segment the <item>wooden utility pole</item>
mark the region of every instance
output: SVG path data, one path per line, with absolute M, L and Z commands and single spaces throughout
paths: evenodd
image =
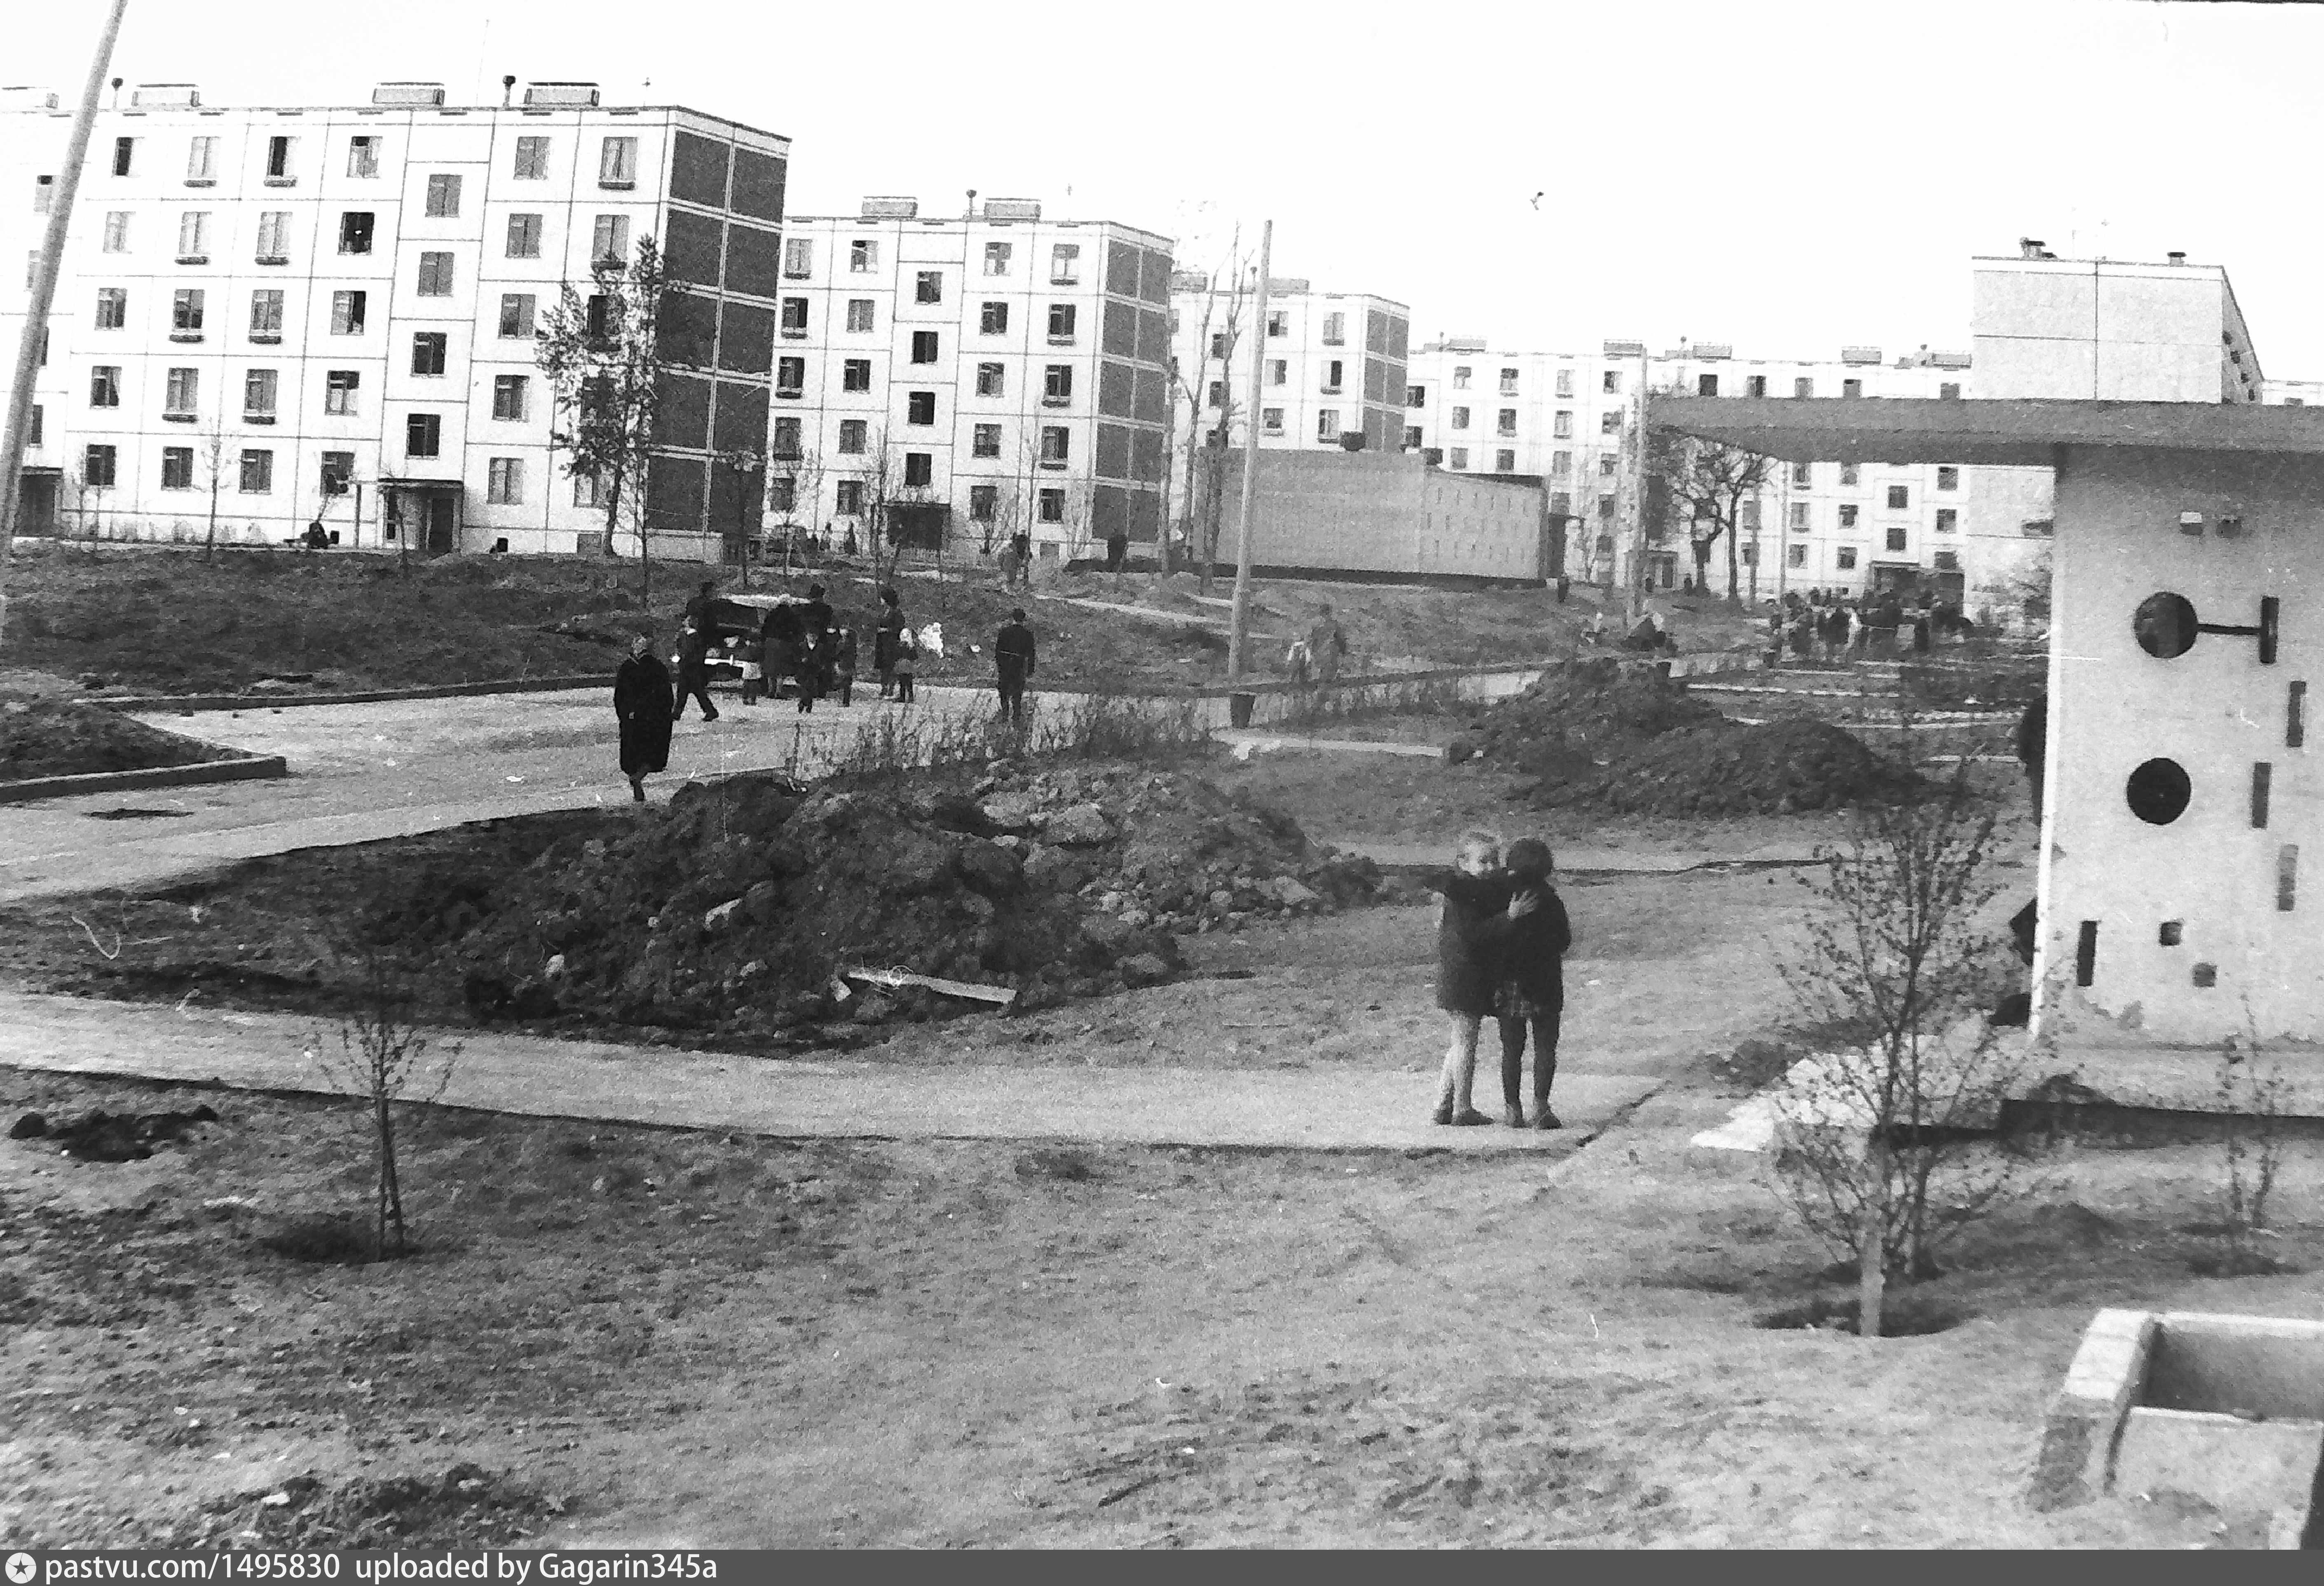
M 29 438 L 32 401 L 75 198 L 102 92 L 125 11 L 126 0 L 113 0 L 69 132 L 65 157 L 57 179 L 47 229 L 23 326 L 4 435 L 0 435 L 0 636 L 5 636 L 6 604 L 5 578 L 20 502 L 23 458 Z
M 1231 607 L 1228 678 L 1230 684 L 1240 682 L 1246 672 L 1253 553 L 1252 518 L 1259 456 L 1259 416 L 1267 346 L 1272 219 L 1263 224 L 1253 327 L 1255 349 L 1251 361 L 1246 416 L 1246 440 L 1237 543 L 1237 570 Z

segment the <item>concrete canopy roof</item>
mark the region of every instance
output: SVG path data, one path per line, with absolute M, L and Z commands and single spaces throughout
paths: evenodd
M 2042 400 L 1784 399 L 1656 396 L 1649 400 L 1647 423 L 1793 462 L 1949 463 L 1968 465 L 2054 466 L 2061 447 L 2089 447 L 2285 455 L 2324 455 L 2324 408 L 2202 403 Z

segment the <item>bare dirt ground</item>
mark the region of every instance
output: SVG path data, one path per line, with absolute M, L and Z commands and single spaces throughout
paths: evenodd
M 65 696 L 53 687 L 13 687 L 0 683 L 0 782 L 202 763 L 222 758 L 222 752 L 214 745 L 174 734 Z

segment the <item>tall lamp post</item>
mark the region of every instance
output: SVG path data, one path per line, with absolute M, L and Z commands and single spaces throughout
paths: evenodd
M 752 492 L 757 488 L 756 481 L 766 466 L 765 460 L 756 450 L 744 448 L 725 454 L 722 459 L 735 474 L 735 490 L 738 557 L 742 570 L 741 584 L 746 591 L 750 586 L 750 564 L 748 507 Z

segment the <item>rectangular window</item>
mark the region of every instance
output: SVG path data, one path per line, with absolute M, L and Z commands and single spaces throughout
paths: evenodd
M 523 500 L 523 462 L 521 458 L 495 457 L 488 459 L 488 504 L 521 504 Z
M 358 411 L 357 396 L 360 387 L 360 371 L 332 370 L 327 372 L 325 413 L 333 416 L 355 416 Z
M 344 254 L 368 254 L 372 250 L 375 216 L 371 212 L 343 212 L 340 219 L 337 251 Z
M 1850 570 L 1858 566 L 1858 549 L 1853 547 L 1842 547 L 1836 549 L 1836 567 L 1842 570 Z
M 1420 385 L 1407 385 L 1406 391 L 1406 406 L 1412 409 L 1422 409 L 1425 407 L 1426 387 Z
M 934 304 L 943 301 L 942 283 L 943 276 L 940 271 L 923 271 L 916 273 L 916 301 L 922 304 Z
M 1570 492 L 1553 492 L 1549 499 L 1550 512 L 1554 517 L 1563 518 L 1572 517 L 1572 497 Z
M 1511 367 L 1502 367 L 1499 371 L 1499 393 L 1504 394 L 1517 394 L 1520 370 Z
M 41 175 L 36 178 L 34 195 L 33 214 L 44 216 L 52 212 L 55 187 L 54 177 L 51 175 Z
M 970 493 L 970 517 L 973 521 L 990 524 L 995 520 L 997 510 L 997 487 L 988 484 L 971 485 Z
M 243 494 L 266 494 L 272 492 L 274 453 L 270 449 L 246 449 L 240 454 L 239 489 Z
M 1069 341 L 1075 336 L 1076 312 L 1075 305 L 1053 303 L 1048 306 L 1047 319 L 1047 335 L 1052 341 Z
M 1319 409 L 1317 414 L 1316 438 L 1319 442 L 1336 443 L 1341 434 L 1340 410 L 1332 409 Z
M 1909 506 L 1909 487 L 1899 485 L 1890 485 L 1886 492 L 1886 505 L 1889 510 L 1906 510 Z
M 132 174 L 135 140 L 134 137 L 116 137 L 115 141 L 112 171 L 115 177 L 126 177 Z
M 1938 509 L 1935 514 L 1934 530 L 1941 533 L 1951 533 L 1958 530 L 1958 512 L 1956 509 Z
M 862 504 L 862 481 L 851 479 L 835 482 L 835 510 L 839 516 L 861 516 Z
M 1223 410 L 1228 401 L 1226 383 L 1222 381 L 1211 381 L 1207 389 L 1207 406 L 1212 409 Z
M 1621 389 L 1621 371 L 1609 369 L 1602 372 L 1601 382 L 1601 392 L 1607 394 L 1618 394 Z
M 320 454 L 319 483 L 321 493 L 327 497 L 347 494 L 354 471 L 355 454 L 346 451 L 325 451 Z
M 1322 389 L 1325 393 L 1335 394 L 1342 391 L 1343 383 L 1343 362 L 1337 360 L 1327 362 L 1324 370 Z
M 516 138 L 512 177 L 518 180 L 546 180 L 549 174 L 549 140 L 547 136 L 526 135 Z
M 599 185 L 608 189 L 629 189 L 634 187 L 637 169 L 637 139 L 633 136 L 609 136 L 602 139 Z
M 1446 456 L 1448 468 L 1454 470 L 1465 470 L 1468 466 L 1468 448 L 1456 447 L 1448 449 Z
M 933 472 L 933 456 L 927 453 L 907 452 L 904 456 L 904 468 L 903 482 L 907 488 L 924 488 L 931 485 Z
M 1268 384 L 1272 386 L 1285 386 L 1288 384 L 1288 359 L 1273 359 L 1268 361 Z
M 870 273 L 875 272 L 878 264 L 879 248 L 877 241 L 872 239 L 853 239 L 850 244 L 849 270 L 851 273 Z
M 434 173 L 428 176 L 423 214 L 429 217 L 456 217 L 459 213 L 463 178 L 454 174 Z
M 1960 569 L 1959 553 L 1949 551 L 1933 552 L 1932 560 L 1934 570 L 1941 572 L 1957 572 Z
M 1345 318 L 1342 313 L 1333 312 L 1326 315 L 1323 319 L 1321 339 L 1325 346 L 1343 346 L 1345 342 L 1344 324 Z
M 1421 427 L 1410 426 L 1405 429 L 1405 449 L 1416 451 L 1421 449 L 1424 445 L 1424 432 Z M 1278 414 L 1277 433 L 1280 426 L 1280 410 L 1269 410 Z
M 1005 276 L 1009 273 L 1013 246 L 1006 242 L 990 241 L 985 244 L 983 253 L 983 273 L 988 276 Z
M 1560 398 L 1571 398 L 1574 393 L 1573 371 L 1570 368 L 1560 368 L 1555 373 L 1554 394 Z
M 446 373 L 448 346 L 447 332 L 420 332 L 413 336 L 410 372 L 413 375 L 441 376 Z
M 192 367 L 172 367 L 167 370 L 165 391 L 165 415 L 190 418 L 198 411 L 199 372 Z
M 1794 531 L 1804 531 L 1810 528 L 1809 503 L 1794 502 L 1788 505 L 1788 528 Z
M 1840 466 L 1839 484 L 1842 487 L 1855 487 L 1860 484 L 1860 465 L 1853 463 L 1844 463 Z
M 619 264 L 626 262 L 629 248 L 630 217 L 615 214 L 599 214 L 594 220 L 591 257 L 593 263 Z
M 1505 474 L 1514 474 L 1517 468 L 1517 453 L 1510 449 L 1501 449 L 1497 451 L 1496 472 Z
M 980 307 L 980 332 L 986 335 L 1005 334 L 1008 328 L 1009 316 L 1009 304 L 1004 301 L 985 301 Z
M 505 256 L 512 258 L 536 259 L 540 257 L 543 218 L 540 214 L 512 213 L 508 217 L 506 237 Z
M 1039 456 L 1041 463 L 1050 465 L 1062 465 L 1069 461 L 1070 445 L 1070 431 L 1063 427 L 1043 426 L 1040 432 Z
M 494 376 L 492 415 L 495 421 L 523 421 L 528 418 L 529 400 L 529 377 L 521 375 L 503 374 Z
M 1038 492 L 1037 512 L 1038 521 L 1047 523 L 1062 523 L 1065 516 L 1065 491 L 1056 488 L 1044 488 Z
M 910 361 L 913 364 L 934 364 L 939 360 L 939 335 L 933 331 L 917 331 L 912 334 Z
M 1767 378 L 1763 375 L 1751 375 L 1747 378 L 1746 395 L 1750 398 L 1762 399 L 1767 396 Z
M 1471 387 L 1472 373 L 1471 366 L 1460 365 L 1453 368 L 1451 383 L 1453 389 L 1465 390 Z
M 794 237 L 785 241 L 783 257 L 783 273 L 786 278 L 798 280 L 811 279 L 813 272 L 813 239 Z
M 1612 453 L 1601 453 L 1599 456 L 1599 466 L 1598 471 L 1600 477 L 1610 478 L 1616 475 L 1618 465 L 1618 458 Z
M 204 289 L 178 289 L 173 292 L 172 323 L 173 333 L 190 335 L 200 332 L 204 328 L 206 294 Z
M 585 306 L 585 322 L 586 333 L 589 337 L 601 340 L 609 337 L 612 330 L 612 300 L 606 294 L 596 293 L 589 296 Z
M 259 219 L 254 256 L 259 263 L 286 262 L 289 252 L 288 235 L 290 214 L 285 211 L 262 212 Z
M 530 338 L 536 333 L 537 297 L 532 293 L 503 294 L 500 303 L 497 335 L 503 338 Z
M 1748 567 L 1757 567 L 1758 563 L 1758 547 L 1754 544 L 1746 544 L 1739 547 L 1740 559 L 1743 565 Z
M 334 291 L 333 300 L 331 333 L 337 335 L 361 335 L 364 332 L 367 293 L 360 290 Z
M 448 296 L 452 294 L 454 283 L 454 255 L 448 252 L 422 252 L 420 256 L 416 294 L 426 297 Z
M 1960 400 L 1962 387 L 1957 383 L 1941 383 L 1939 389 L 1939 400 Z
M 82 483 L 92 488 L 110 488 L 115 484 L 117 466 L 117 453 L 115 446 L 108 444 L 92 444 L 85 448 L 82 470 Z
M 1050 364 L 1045 367 L 1044 401 L 1047 405 L 1067 405 L 1072 401 L 1074 371 L 1071 365 Z
M 1618 410 L 1610 410 L 1601 414 L 1600 424 L 1600 433 L 1606 435 L 1617 435 L 1620 433 L 1623 422 L 1623 414 Z
M 796 417 L 778 417 L 772 424 L 770 442 L 773 456 L 779 459 L 798 460 L 803 456 L 801 421 Z M 847 426 L 843 423 L 842 431 L 844 451 Z
M 802 356 L 784 356 L 778 360 L 776 384 L 778 394 L 797 397 L 803 392 L 806 375 L 806 359 Z
M 1265 434 L 1281 436 L 1285 431 L 1285 410 L 1278 407 L 1262 408 L 1262 429 Z
M 1077 284 L 1079 277 L 1080 245 L 1076 244 L 1057 244 L 1053 245 L 1050 278 L 1053 284 Z
M 1001 455 L 1001 428 L 999 424 L 978 424 L 973 427 L 972 456 L 983 458 L 996 458 Z
M 999 397 L 1005 394 L 1005 365 L 998 363 L 980 363 L 977 368 L 975 393 L 981 397 Z
M 1861 379 L 1845 379 L 1843 382 L 1842 399 L 1860 399 L 1863 394 L 1863 383 Z
M 576 507 L 602 508 L 604 504 L 607 493 L 604 476 L 596 472 L 586 470 L 573 475 L 573 503 Z
M 1936 472 L 1936 488 L 1942 492 L 1958 491 L 1960 472 L 1956 466 L 1939 466 Z
M 378 173 L 378 157 L 382 140 L 377 135 L 362 135 L 350 138 L 347 174 L 350 178 L 375 178 Z
M 1809 488 L 1812 482 L 1812 465 L 1805 462 L 1796 462 L 1791 467 L 1791 483 L 1794 488 Z
M 1450 428 L 1456 430 L 1464 430 L 1470 427 L 1471 416 L 1471 410 L 1464 406 L 1455 406 L 1450 410 Z
M 838 451 L 845 455 L 862 455 L 867 450 L 868 421 L 862 420 L 846 420 L 840 422 L 838 435 Z M 786 420 L 778 420 L 779 426 Z
M 277 411 L 279 383 L 277 371 L 269 369 L 253 369 L 245 372 L 244 412 L 245 419 L 273 420 Z
M 876 330 L 876 300 L 851 299 L 848 302 L 846 327 L 850 334 L 866 334 Z
M 1704 397 L 1716 397 L 1719 393 L 1719 376 L 1715 373 L 1705 373 L 1698 375 L 1697 387 L 1697 395 Z
M 868 392 L 872 389 L 872 367 L 871 359 L 845 359 L 843 364 L 843 391 L 850 392 Z
M 1794 396 L 1797 399 L 1808 399 L 1813 396 L 1814 383 L 1811 377 L 1798 377 L 1794 380 Z
M 1497 434 L 1507 437 L 1514 437 L 1517 430 L 1517 410 L 1502 409 L 1498 411 Z
M 1566 478 L 1572 475 L 1573 453 L 1564 450 L 1559 450 L 1553 453 L 1551 459 L 1550 476 L 1554 478 Z
M 290 167 L 293 139 L 287 135 L 274 135 L 268 138 L 268 149 L 264 176 L 269 185 L 291 185 L 294 180 Z
M 1268 322 L 1268 337 L 1287 337 L 1289 316 L 1287 310 L 1270 310 Z
M 1885 539 L 1886 549 L 1891 552 L 1904 552 L 1907 547 L 1907 530 L 1902 526 L 1891 526 L 1886 529 Z
M 770 479 L 769 503 L 770 510 L 788 515 L 795 512 L 798 504 L 798 480 L 796 476 L 786 475 Z
M 1801 568 L 1806 567 L 1808 548 L 1804 543 L 1794 543 L 1786 548 L 1786 562 L 1789 567 L 1794 568 Z
M 193 449 L 189 447 L 163 447 L 161 453 L 161 488 L 167 490 L 189 490 L 193 484 Z
M 786 297 L 781 301 L 779 327 L 782 335 L 788 337 L 804 337 L 807 335 L 809 302 L 807 299 L 799 297 Z
M 195 136 L 189 142 L 189 162 L 186 176 L 189 184 L 198 183 L 208 185 L 215 182 L 217 139 L 214 136 Z
M 1842 503 L 1839 508 L 1839 525 L 1844 529 L 1852 529 L 1857 525 L 1858 518 L 1858 506 L 1852 503 Z
M 208 255 L 210 214 L 205 211 L 186 211 L 181 215 L 179 255 L 180 262 L 205 262 Z
M 440 416 L 433 413 L 412 413 L 406 417 L 406 456 L 417 458 L 432 458 L 438 455 L 440 445 Z
M 909 392 L 907 398 L 907 423 L 918 426 L 928 426 L 936 423 L 936 394 L 932 392 Z
M 1557 410 L 1554 415 L 1553 437 L 1559 439 L 1572 438 L 1574 434 L 1574 412 L 1570 410 Z
M 129 252 L 131 212 L 115 211 L 106 215 L 102 251 L 108 254 L 124 254 Z
M 94 329 L 120 329 L 125 327 L 127 293 L 124 288 L 100 288 L 97 292 Z

